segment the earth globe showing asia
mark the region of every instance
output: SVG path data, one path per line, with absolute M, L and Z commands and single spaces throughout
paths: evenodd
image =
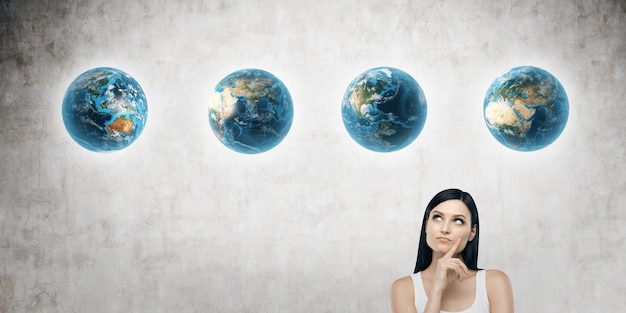
M 551 74 L 543 69 L 531 66 L 522 66 L 511 69 L 496 79 L 489 88 L 486 94 L 483 107 L 484 119 L 491 134 L 502 144 L 511 149 L 519 151 L 535 151 L 543 148 L 554 142 L 560 135 L 567 124 L 569 111 L 569 103 L 565 90 L 559 81 Z
M 62 114 L 65 127 L 72 138 L 80 145 L 89 150 L 97 152 L 109 152 L 124 149 L 134 142 L 140 135 L 144 128 L 147 118 L 148 111 L 146 98 L 140 85 L 128 74 L 118 69 L 107 67 L 101 67 L 89 70 L 79 75 L 69 86 L 65 94 L 62 105 Z
M 294 113 L 292 100 L 289 92 L 285 85 L 275 76 L 263 70 L 257 69 L 242 69 L 229 74 L 218 83 L 209 101 L 208 117 L 211 128 L 215 136 L 228 148 L 236 152 L 247 154 L 255 154 L 267 151 L 278 145 L 285 137 L 291 128 Z
M 422 131 L 425 123 L 427 112 L 427 105 L 424 93 L 418 83 L 408 74 L 399 69 L 387 67 L 378 67 L 363 72 L 350 83 L 344 95 L 342 105 L 342 117 L 344 125 L 349 134 L 357 143 L 363 147 L 376 152 L 392 152 L 402 149 L 414 141 Z

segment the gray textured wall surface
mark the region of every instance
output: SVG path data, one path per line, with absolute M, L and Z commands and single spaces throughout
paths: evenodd
M 443 188 L 458 187 L 473 193 L 481 213 L 481 248 L 479 266 L 508 272 L 513 285 L 517 312 L 620 312 L 626 305 L 625 259 L 626 255 L 626 108 L 626 6 L 623 1 L 383 1 L 379 0 L 257 1 L 1 1 L 0 13 L 0 312 L 390 312 L 388 293 L 392 281 L 413 271 L 422 212 L 432 195 Z M 66 133 L 59 109 L 68 84 L 82 72 L 98 66 L 116 67 L 132 75 L 142 86 L 148 99 L 149 119 L 141 137 L 128 149 L 108 154 L 93 153 L 78 146 Z M 251 67 L 265 69 L 280 78 L 291 91 L 296 113 L 290 133 L 278 147 L 260 155 L 243 155 L 228 150 L 212 135 L 207 118 L 208 100 L 215 83 L 234 70 Z M 482 98 L 495 77 L 518 65 L 536 65 L 554 74 L 566 89 L 570 102 L 570 121 L 560 138 L 548 148 L 526 154 L 502 147 L 488 132 L 482 117 Z M 359 146 L 345 133 L 340 114 L 341 99 L 349 82 L 362 71 L 377 66 L 395 66 L 412 75 L 423 87 L 429 106 L 425 128 L 413 144 L 395 153 L 373 153 Z

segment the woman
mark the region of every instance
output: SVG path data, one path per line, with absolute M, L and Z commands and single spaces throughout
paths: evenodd
M 482 270 L 477 267 L 479 228 L 479 220 L 476 204 L 469 193 L 456 189 L 449 189 L 437 193 L 429 203 L 424 214 L 416 264 L 414 274 L 399 279 L 393 283 L 391 290 L 391 300 L 393 313 L 476 312 L 510 313 L 514 311 L 512 290 L 510 282 L 506 274 L 498 270 Z

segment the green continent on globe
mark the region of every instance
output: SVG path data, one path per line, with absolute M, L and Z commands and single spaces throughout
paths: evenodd
M 216 91 L 213 95 L 214 99 L 210 102 L 209 113 L 221 126 L 225 118 L 233 114 L 233 110 L 237 107 L 235 105 L 239 99 L 244 98 L 248 100 L 252 109 L 255 109 L 259 101 L 264 98 L 271 103 L 279 103 L 276 96 L 275 83 L 271 78 L 264 77 L 258 78 L 245 78 L 236 78 L 227 84 L 222 85 L 222 91 Z
M 234 86 L 225 86 L 224 92 L 229 92 L 247 98 L 256 109 L 256 105 L 260 99 L 264 98 L 268 99 L 269 102 L 276 103 L 274 81 L 270 78 L 239 78 L 234 80 Z
M 371 120 L 370 112 L 375 108 L 374 104 L 378 101 L 383 101 L 391 99 L 397 95 L 399 86 L 398 84 L 390 84 L 389 81 L 391 78 L 391 72 L 387 69 L 381 69 L 380 72 L 385 74 L 387 79 L 379 79 L 373 80 L 371 75 L 366 76 L 355 84 L 355 87 L 352 93 L 351 97 L 355 112 L 359 116 Z
M 554 84 L 552 80 L 548 78 L 544 78 L 538 83 L 511 84 L 497 91 L 491 98 L 485 110 L 485 115 L 486 119 L 503 130 L 511 132 L 516 136 L 522 137 L 531 126 L 531 119 L 535 113 L 537 106 L 543 106 L 550 110 L 550 108 L 555 99 L 554 98 L 553 88 Z
M 423 128 L 425 122 L 427 110 L 425 97 L 418 83 L 408 74 L 398 69 L 387 67 L 380 67 L 365 71 L 355 78 L 348 86 L 342 102 L 342 118 L 346 129 L 351 137 L 360 145 L 370 150 L 378 152 L 389 152 L 396 151 L 405 147 L 415 140 Z
M 529 66 L 523 66 L 512 69 L 495 80 L 489 89 L 485 98 L 484 107 L 484 118 L 490 131 L 495 138 L 506 146 L 515 150 L 530 151 L 539 149 L 551 143 L 560 135 L 566 124 L 568 113 L 568 100 L 563 88 L 555 77 L 541 69 Z

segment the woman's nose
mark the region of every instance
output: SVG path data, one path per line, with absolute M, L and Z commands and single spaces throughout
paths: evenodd
M 445 223 L 442 223 L 440 231 L 442 232 L 440 233 L 448 234 L 449 232 L 449 227 L 448 223 L 444 222 Z

